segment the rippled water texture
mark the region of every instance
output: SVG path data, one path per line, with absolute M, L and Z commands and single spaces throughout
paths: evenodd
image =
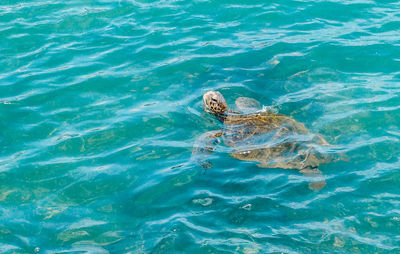
M 26 1 L 3 0 L 0 4 L 0 246 L 1 252 L 32 253 L 76 252 L 107 253 L 389 253 L 400 252 L 400 98 L 400 33 L 400 3 L 395 1 L 342 0 L 262 1 Z M 201 96 L 207 90 L 220 90 L 231 106 L 239 95 L 251 97 L 303 123 L 314 133 L 319 133 L 346 154 L 348 161 L 332 162 L 319 167 L 326 177 L 327 186 L 318 192 L 308 189 L 309 180 L 295 170 L 257 168 L 255 163 L 236 160 L 223 150 L 212 155 L 213 168 L 205 170 L 194 164 L 191 157 L 194 142 L 202 133 L 222 128 L 218 121 L 202 111 Z

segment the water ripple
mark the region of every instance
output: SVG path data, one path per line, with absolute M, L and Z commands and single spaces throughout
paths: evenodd
M 283 252 L 369 253 L 398 252 L 400 211 L 399 192 L 399 98 L 400 57 L 398 47 L 399 4 L 395 1 L 378 2 L 367 0 L 308 0 L 284 2 L 202 1 L 189 2 L 169 0 L 145 2 L 135 1 L 68 2 L 48 1 L 15 3 L 6 1 L 0 5 L 0 36 L 4 39 L 0 48 L 0 148 L 0 190 L 1 214 L 0 247 L 4 252 L 177 253 L 249 253 Z M 221 90 L 230 106 L 240 96 L 251 97 L 303 123 L 314 133 L 319 133 L 335 146 L 334 150 L 349 159 L 320 166 L 327 184 L 319 193 L 308 189 L 310 179 L 293 170 L 261 169 L 250 162 L 238 161 L 229 156 L 230 148 L 220 147 L 211 157 L 213 168 L 206 170 L 198 167 L 191 159 L 193 144 L 202 133 L 222 128 L 221 123 L 201 110 L 202 94 L 209 90 Z

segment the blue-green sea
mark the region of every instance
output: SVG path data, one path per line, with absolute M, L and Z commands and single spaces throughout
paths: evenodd
M 400 2 L 388 0 L 224 0 L 164 1 L 126 0 L 113 1 L 1 0 L 0 8 L 0 253 L 366 253 L 400 253 Z M 193 162 L 192 154 L 194 143 L 203 133 L 223 128 L 222 123 L 202 110 L 202 95 L 209 90 L 220 91 L 232 107 L 237 97 L 245 96 L 256 99 L 260 104 L 302 122 L 311 132 L 320 134 L 347 159 L 320 165 L 327 185 L 319 191 L 308 189 L 309 179 L 296 170 L 259 168 L 256 163 L 234 159 L 224 146 L 211 156 L 212 168 L 206 169 Z

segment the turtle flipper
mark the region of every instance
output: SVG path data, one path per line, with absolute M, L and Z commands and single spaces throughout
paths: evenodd
M 220 142 L 219 136 L 223 135 L 223 131 L 222 130 L 218 130 L 216 131 L 212 131 L 202 134 L 196 141 L 193 148 L 192 153 L 191 159 L 195 161 L 196 164 L 201 166 L 202 168 L 207 169 L 212 167 L 212 163 L 208 160 L 207 159 L 212 153 Z
M 235 105 L 237 110 L 242 113 L 252 113 L 256 112 L 261 109 L 260 103 L 256 100 L 248 97 L 240 97 L 235 100 Z
M 305 168 L 299 171 L 303 174 L 303 175 L 315 178 L 321 178 L 316 181 L 309 183 L 309 189 L 316 191 L 318 191 L 325 187 L 326 183 L 326 182 L 322 177 L 322 173 L 319 169 L 315 168 Z

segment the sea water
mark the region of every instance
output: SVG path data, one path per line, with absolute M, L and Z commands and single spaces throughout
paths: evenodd
M 400 2 L 387 0 L 286 0 L 258 1 L 231 0 L 163 1 L 129 0 L 112 1 L 2 0 L 0 7 L 0 251 L 6 253 L 333 253 L 400 253 L 400 33 Z M 309 180 L 295 170 L 258 168 L 255 163 L 236 160 L 223 148 L 211 156 L 212 168 L 205 169 L 193 163 L 191 156 L 193 145 L 202 133 L 223 128 L 222 124 L 202 110 L 202 94 L 210 90 L 219 90 L 232 107 L 237 97 L 247 96 L 303 123 L 313 133 L 318 133 L 347 156 L 347 160 L 325 164 L 320 167 L 328 184 L 321 191 L 308 189 Z

